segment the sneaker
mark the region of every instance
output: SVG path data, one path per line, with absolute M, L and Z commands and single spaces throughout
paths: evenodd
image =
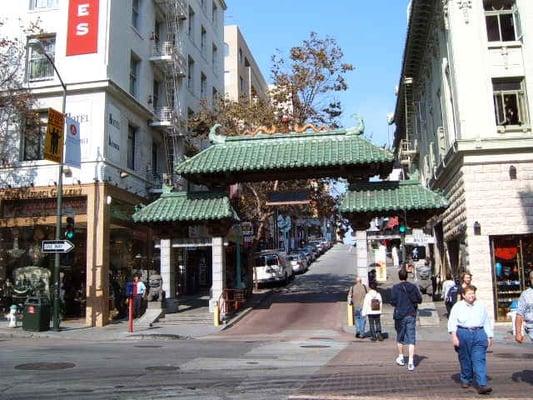
M 383 335 L 380 333 L 378 333 L 377 337 L 378 341 L 383 341 L 384 339 Z
M 405 365 L 404 358 L 403 356 L 398 356 L 395 361 L 396 361 L 396 364 L 400 366 L 404 366 Z
M 487 395 L 492 392 L 492 388 L 487 386 L 480 386 L 478 389 L 478 394 Z
M 356 333 L 355 336 L 357 338 L 361 338 L 361 337 L 360 333 Z
M 409 363 L 407 368 L 409 372 L 410 371 L 414 371 L 415 369 L 415 367 L 413 363 Z
M 369 339 L 373 342 L 376 342 L 377 340 L 377 338 L 375 337 L 371 337 L 371 339 Z

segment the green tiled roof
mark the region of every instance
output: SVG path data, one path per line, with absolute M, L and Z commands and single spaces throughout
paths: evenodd
M 165 193 L 157 200 L 135 212 L 132 217 L 134 222 L 198 222 L 203 221 L 229 219 L 238 220 L 238 217 L 231 205 L 228 197 L 222 193 L 204 192 L 191 193 L 179 192 Z
M 221 136 L 208 148 L 177 166 L 177 173 L 184 176 L 191 175 L 214 175 L 234 172 L 239 173 L 250 173 L 266 171 L 277 171 L 300 169 L 315 169 L 337 167 L 348 167 L 343 170 L 348 173 L 351 167 L 359 167 L 370 164 L 390 164 L 392 169 L 393 157 L 392 153 L 376 146 L 361 136 L 358 130 L 340 129 L 327 132 L 248 136 L 242 137 Z
M 394 211 L 431 210 L 445 209 L 448 205 L 447 201 L 443 196 L 424 187 L 417 181 L 409 180 L 411 181 L 393 181 L 371 182 L 360 184 L 350 189 L 343 197 L 339 211 L 344 214 L 363 213 L 374 213 L 381 212 L 388 214 Z

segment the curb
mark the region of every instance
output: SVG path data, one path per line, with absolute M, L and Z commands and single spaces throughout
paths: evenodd
M 273 295 L 274 291 L 270 290 L 259 295 L 262 296 L 252 304 L 251 304 L 226 323 L 218 330 L 223 331 L 231 327 L 241 320 L 257 306 L 261 304 L 266 300 Z

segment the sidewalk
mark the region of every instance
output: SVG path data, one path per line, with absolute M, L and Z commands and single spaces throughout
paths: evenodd
M 0 337 L 19 338 L 46 338 L 87 341 L 104 341 L 139 340 L 147 338 L 153 338 L 173 340 L 182 340 L 199 338 L 214 334 L 230 327 L 242 318 L 255 307 L 271 295 L 272 291 L 266 291 L 258 293 L 253 293 L 241 310 L 220 326 L 215 327 L 212 321 L 193 324 L 189 323 L 175 324 L 155 323 L 150 326 L 134 326 L 134 332 L 130 333 L 128 329 L 128 320 L 114 321 L 104 327 L 87 327 L 83 320 L 65 321 L 61 323 L 60 331 L 54 331 L 51 327 L 49 331 L 38 332 L 26 331 L 22 330 L 22 324 L 19 320 L 17 328 L 9 328 L 7 320 L 0 320 Z M 169 315 L 179 316 L 179 313 Z

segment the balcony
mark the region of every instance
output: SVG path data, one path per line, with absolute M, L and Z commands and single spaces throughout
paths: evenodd
M 412 142 L 406 139 L 402 139 L 400 142 L 399 155 L 400 163 L 403 165 L 408 165 L 411 163 L 418 153 L 417 145 L 417 141 Z
M 176 124 L 176 112 L 173 108 L 169 107 L 160 107 L 154 111 L 155 116 L 155 120 L 153 120 L 148 124 L 152 127 L 157 128 L 163 128 L 174 127 Z
M 155 4 L 159 6 L 159 7 L 168 18 L 176 17 L 179 19 L 187 19 L 187 0 L 154 0 Z
M 159 42 L 153 41 L 151 49 L 150 61 L 163 70 L 174 74 L 181 77 L 185 77 L 185 59 L 175 44 L 169 41 Z

